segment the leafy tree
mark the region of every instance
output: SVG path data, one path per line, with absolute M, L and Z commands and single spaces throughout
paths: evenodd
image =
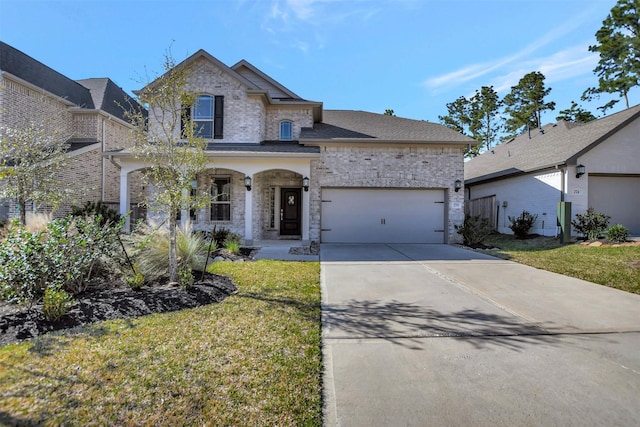
M 599 53 L 600 59 L 597 66 L 593 71 L 598 77 L 598 86 L 586 90 L 582 96 L 582 100 L 590 100 L 602 93 L 619 94 L 620 98 L 625 98 L 626 108 L 629 108 L 628 94 L 630 89 L 640 84 L 640 0 L 619 0 L 604 21 L 602 26 L 595 34 L 598 43 L 589 47 L 589 51 Z M 599 108 L 604 112 L 619 100 L 613 100 Z
M 64 170 L 67 164 L 68 135 L 64 135 L 58 119 L 51 117 L 38 121 L 34 121 L 25 127 L 15 128 L 4 126 L 0 126 L 0 198 L 6 198 L 15 199 L 18 204 L 21 224 L 26 225 L 26 211 L 25 207 L 27 203 L 47 204 L 56 209 L 61 201 L 65 199 L 68 191 L 60 177 L 60 173 Z
M 386 109 L 384 113 L 384 115 L 395 116 L 394 110 L 392 109 Z
M 585 123 L 596 119 L 596 117 L 590 112 L 586 110 L 581 107 L 574 101 L 571 102 L 571 107 L 565 110 L 561 110 L 556 118 L 558 121 L 562 120 L 574 122 L 578 122 Z
M 541 115 L 543 111 L 555 109 L 555 102 L 545 102 L 544 98 L 548 96 L 552 88 L 545 88 L 544 82 L 545 76 L 540 72 L 534 71 L 523 76 L 517 85 L 512 87 L 510 93 L 506 95 L 503 101 L 505 105 L 505 113 L 509 116 L 506 120 L 505 125 L 505 129 L 512 134 L 516 134 L 528 128 L 532 128 L 541 127 Z
M 455 101 L 447 104 L 448 116 L 439 116 L 439 118 L 444 125 L 461 133 L 476 139 L 479 143 L 466 152 L 464 156 L 471 157 L 478 155 L 482 149 L 489 149 L 495 144 L 502 125 L 498 122 L 499 111 L 502 104 L 492 86 L 483 86 L 480 90 L 476 90 L 475 94 L 469 99 L 462 96 Z
M 172 282 L 178 282 L 178 263 L 176 247 L 176 217 L 185 204 L 197 208 L 201 203 L 198 197 L 185 199 L 185 194 L 189 194 L 192 182 L 198 172 L 204 169 L 207 160 L 206 153 L 206 141 L 198 136 L 197 129 L 188 109 L 182 106 L 191 106 L 196 102 L 198 94 L 189 89 L 190 68 L 182 66 L 178 66 L 169 51 L 165 56 L 163 66 L 164 73 L 148 84 L 138 94 L 140 105 L 149 105 L 149 114 L 148 121 L 142 112 L 131 112 L 127 113 L 135 127 L 132 133 L 132 154 L 138 159 L 143 160 L 148 167 L 144 175 L 146 182 L 152 184 L 155 191 L 151 208 L 168 215 L 169 243 L 169 275 Z

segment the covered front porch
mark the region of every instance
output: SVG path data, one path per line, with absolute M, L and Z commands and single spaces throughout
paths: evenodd
M 242 245 L 252 246 L 255 241 L 274 240 L 296 240 L 303 244 L 309 244 L 311 207 L 308 189 L 312 185 L 311 174 L 311 161 L 317 156 L 307 154 L 291 153 L 275 156 L 271 153 L 240 153 L 223 153 L 217 152 L 192 183 L 191 196 L 199 195 L 207 202 L 197 210 L 184 208 L 180 214 L 180 221 L 184 226 L 189 220 L 193 229 L 207 231 L 226 229 L 243 237 Z M 129 178 L 131 173 L 146 167 L 141 161 L 130 157 L 121 157 L 120 198 L 121 214 L 126 215 L 130 192 Z M 148 221 L 162 222 L 167 217 L 161 206 L 153 206 L 153 182 L 145 187 L 148 204 Z M 125 226 L 130 229 L 128 218 Z M 187 190 L 185 196 L 190 197 Z

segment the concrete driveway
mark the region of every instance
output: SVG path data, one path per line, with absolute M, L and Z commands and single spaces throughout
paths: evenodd
M 321 278 L 323 290 L 323 316 L 325 424 L 329 426 L 530 425 L 640 425 L 640 296 L 619 291 L 446 245 L 325 245 L 321 246 Z

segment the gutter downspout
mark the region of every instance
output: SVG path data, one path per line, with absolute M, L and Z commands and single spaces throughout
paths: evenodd
M 106 160 L 103 155 L 102 160 L 102 168 L 101 175 L 102 173 L 101 188 L 101 201 L 105 203 L 105 197 L 106 175 Z M 102 122 L 102 152 L 104 153 L 106 150 L 106 144 L 105 140 L 106 132 L 105 124 L 105 120 L 103 117 Z

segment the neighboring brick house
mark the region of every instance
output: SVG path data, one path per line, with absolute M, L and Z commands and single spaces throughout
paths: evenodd
M 182 219 L 191 215 L 196 228 L 224 227 L 241 234 L 248 245 L 256 240 L 277 239 L 299 239 L 303 241 L 392 243 L 449 243 L 461 240 L 454 227 L 464 220 L 464 193 L 460 189 L 463 178 L 463 151 L 473 140 L 438 124 L 359 111 L 324 111 L 321 103 L 303 99 L 244 60 L 229 67 L 201 49 L 181 64 L 191 68 L 190 88 L 200 94 L 199 100 L 190 110 L 208 141 L 207 154 L 209 159 L 208 168 L 197 177 L 197 188 L 210 194 L 210 205 L 197 212 L 182 211 Z M 144 165 L 125 150 L 109 153 L 121 166 L 121 206 L 128 206 L 128 174 L 144 169 Z
M 571 202 L 572 215 L 583 213 L 590 207 L 611 216 L 610 224 L 623 224 L 633 235 L 640 235 L 640 116 L 640 105 L 633 107 L 588 123 L 576 123 L 561 121 L 512 139 L 472 159 L 465 164 L 465 184 L 468 201 L 467 206 L 472 212 L 475 206 L 484 205 L 490 212 L 489 217 L 500 232 L 511 234 L 509 216 L 515 217 L 525 211 L 538 215 L 537 220 L 530 232 L 553 237 L 558 233 L 556 211 L 558 201 Z
M 116 164 L 101 155 L 105 151 L 126 147 L 130 125 L 126 119 L 123 108 L 130 105 L 136 108 L 140 108 L 124 91 L 108 78 L 89 79 L 74 81 L 61 74 L 5 43 L 0 42 L 0 122 L 4 127 L 25 128 L 35 122 L 56 116 L 62 134 L 69 136 L 66 142 L 69 146 L 68 153 L 70 158 L 64 174 L 60 178 L 74 193 L 73 199 L 62 205 L 56 215 L 68 214 L 71 204 L 81 205 L 86 201 L 104 201 L 119 210 L 119 187 L 120 172 Z M 131 204 L 126 209 L 134 208 L 141 199 L 141 186 L 139 177 L 133 176 Z M 4 202 L 4 213 L 14 217 L 18 217 L 15 205 Z M 33 210 L 34 206 L 27 206 L 28 212 Z M 39 207 L 46 211 L 48 207 Z

